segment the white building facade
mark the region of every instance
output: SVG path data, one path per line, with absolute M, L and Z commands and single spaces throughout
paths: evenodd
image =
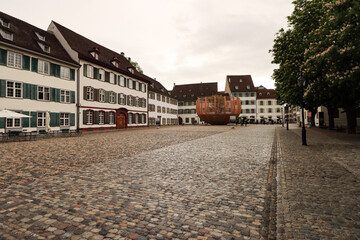
M 281 123 L 283 120 L 284 109 L 282 105 L 276 100 L 275 95 L 275 90 L 271 89 L 267 89 L 263 87 L 259 87 L 257 91 L 257 121 L 260 123 L 268 123 L 266 122 L 274 123 Z
M 7 34 L 0 34 L 0 109 L 7 109 L 30 116 L 30 118 L 0 118 L 0 132 L 33 132 L 40 133 L 45 132 L 76 131 L 76 91 L 77 79 L 76 72 L 79 65 L 71 59 L 53 35 L 47 32 L 22 21 L 0 12 L 0 22 L 4 28 L 9 30 L 1 30 Z

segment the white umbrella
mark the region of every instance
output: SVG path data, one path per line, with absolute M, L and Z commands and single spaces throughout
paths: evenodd
M 51 131 L 50 124 L 51 119 L 50 114 L 49 112 L 46 112 L 46 132 L 50 132 Z
M 6 134 L 6 127 L 7 123 L 6 118 L 28 118 L 32 117 L 24 114 L 17 113 L 9 110 L 3 109 L 5 110 L 0 110 L 0 118 L 5 118 L 5 124 L 4 129 Z

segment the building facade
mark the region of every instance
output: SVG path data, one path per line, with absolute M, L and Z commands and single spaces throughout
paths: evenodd
M 275 90 L 273 89 L 267 89 L 261 86 L 257 88 L 257 116 L 256 118 L 259 123 L 271 122 L 272 123 L 280 123 L 282 122 L 284 110 L 282 105 L 276 100 L 275 94 Z
M 197 124 L 202 122 L 196 112 L 196 102 L 199 97 L 208 97 L 218 93 L 217 81 L 213 83 L 202 83 L 196 84 L 174 85 L 171 95 L 178 99 L 178 112 L 179 124 Z
M 38 133 L 51 131 L 55 132 L 62 131 L 76 130 L 76 100 L 77 96 L 76 91 L 77 79 L 76 72 L 79 67 L 77 63 L 72 60 L 63 48 L 54 35 L 4 13 L 0 12 L 0 96 L 1 108 L 10 110 L 30 116 L 29 118 L 0 118 L 0 133 L 13 131 L 22 132 L 36 132 Z
M 164 86 L 155 79 L 149 79 L 150 83 L 149 84 L 149 104 L 148 108 L 149 112 L 149 125 L 156 125 L 157 123 L 161 125 L 178 125 L 178 116 L 177 118 L 178 110 L 178 101 L 172 96 L 170 92 L 168 92 Z
M 240 116 L 242 118 L 249 119 L 247 120 L 251 122 L 255 122 L 256 118 L 257 109 L 256 94 L 257 90 L 254 86 L 253 81 L 250 75 L 228 75 L 226 78 L 225 93 L 228 93 L 230 96 L 239 97 L 241 101 L 241 108 L 242 108 Z
M 148 80 L 145 75 L 141 74 L 132 66 L 130 58 L 126 58 L 123 53 L 119 54 L 88 39 L 55 22 L 51 22 L 47 30 L 54 34 L 72 59 L 80 65 L 78 73 L 78 82 L 77 89 L 79 96 L 77 100 L 78 106 L 78 125 L 81 130 L 113 129 L 117 128 L 138 127 L 148 126 Z

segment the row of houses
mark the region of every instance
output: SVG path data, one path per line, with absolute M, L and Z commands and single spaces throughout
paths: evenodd
M 133 127 L 143 127 L 156 124 L 167 125 L 202 123 L 196 113 L 196 101 L 198 97 L 209 96 L 219 93 L 217 83 L 201 83 L 181 85 L 175 85 L 170 92 L 157 80 L 139 72 L 131 63 L 131 59 L 124 54 L 113 51 L 67 28 L 56 22 L 52 21 L 46 31 L 4 13 L 0 11 L 0 97 L 1 109 L 9 109 L 29 116 L 32 118 L 0 118 L 0 132 L 5 132 L 5 129 L 27 131 L 49 131 L 88 130 L 111 129 Z M 240 76 L 227 76 L 225 93 L 242 99 L 242 116 L 254 120 L 282 118 L 278 110 L 280 106 L 276 102 L 273 90 L 260 87 L 254 87 L 250 74 Z

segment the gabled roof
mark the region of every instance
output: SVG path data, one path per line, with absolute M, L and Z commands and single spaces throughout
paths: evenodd
M 266 89 L 258 89 L 257 92 L 257 99 L 276 99 L 275 94 L 275 90 L 273 89 L 268 89 L 264 88 Z
M 198 97 L 211 96 L 218 93 L 217 92 L 218 85 L 217 87 L 217 82 L 213 82 L 211 83 L 203 83 L 191 84 L 179 85 L 175 85 L 172 91 L 172 95 L 180 101 L 193 101 L 197 100 Z
M 155 79 L 153 79 L 145 75 L 144 76 L 149 82 L 148 86 L 148 90 L 153 92 L 158 93 L 162 95 L 167 96 L 171 98 L 175 98 L 175 97 L 171 95 L 167 89 L 159 82 Z
M 9 40 L 4 38 L 0 35 L 0 43 L 6 44 L 12 46 L 21 48 L 46 56 L 60 60 L 64 61 L 73 65 L 79 65 L 74 61 L 73 61 L 54 35 L 48 32 L 34 26 L 21 20 L 6 14 L 0 11 L 0 18 L 5 21 L 10 23 L 10 28 L 5 27 L 0 24 L 0 28 L 4 31 L 13 34 L 13 40 Z M 44 45 L 50 47 L 50 53 L 46 52 L 40 47 L 39 43 Z M 41 36 L 45 37 L 45 40 L 41 40 L 37 35 L 38 34 Z
M 93 63 L 107 68 L 117 72 L 125 74 L 128 76 L 136 78 L 144 81 L 149 82 L 145 75 L 138 72 L 124 55 L 115 52 L 87 38 L 53 21 L 54 24 L 60 32 L 72 49 L 78 53 L 79 58 Z M 99 53 L 99 60 L 95 59 L 90 53 L 95 50 Z M 115 67 L 111 61 L 117 60 L 119 64 L 119 68 Z M 129 68 L 134 69 L 134 73 L 129 72 Z
M 254 86 L 253 81 L 251 77 L 251 75 L 229 75 L 226 77 L 226 81 L 228 82 L 230 89 L 231 92 L 255 92 L 256 90 L 256 88 Z

